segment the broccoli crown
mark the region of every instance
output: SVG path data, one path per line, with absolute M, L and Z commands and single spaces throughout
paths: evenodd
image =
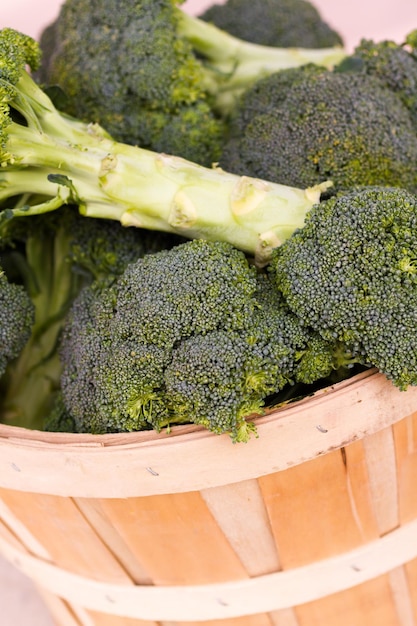
M 212 23 L 236 37 L 246 41 L 267 46 L 286 47 L 324 48 L 343 44 L 342 37 L 325 22 L 314 5 L 305 0 L 266 0 L 260 3 L 256 3 L 251 0 L 228 0 L 223 4 L 214 4 L 198 17 L 203 20 Z
M 103 283 L 112 283 L 117 276 L 121 275 L 130 263 L 148 254 L 168 249 L 184 241 L 182 237 L 170 233 L 156 232 L 139 228 L 125 227 L 113 220 L 91 218 L 87 220 L 77 212 L 74 207 L 65 207 L 57 213 L 55 221 L 64 225 L 69 235 L 69 247 L 67 255 L 68 261 L 73 267 L 73 271 L 85 274 L 86 278 Z M 54 217 L 45 216 L 37 216 L 35 219 L 45 220 L 45 217 L 50 221 Z
M 170 424 L 191 422 L 202 425 L 215 433 L 229 433 L 234 441 L 247 441 L 255 427 L 246 420 L 249 416 L 262 413 L 266 398 L 292 382 L 311 382 L 328 375 L 334 367 L 332 342 L 324 340 L 289 309 L 280 293 L 266 274 L 256 272 L 243 254 L 227 244 L 194 240 L 165 251 L 149 255 L 128 265 L 124 273 L 107 289 L 93 285 L 84 289 L 73 304 L 64 330 L 61 351 L 63 367 L 61 383 L 65 422 L 70 415 L 78 431 L 99 433 L 161 428 Z
M 31 331 L 34 321 L 34 307 L 25 289 L 20 285 L 9 282 L 4 272 L 0 267 L 0 377 L 4 374 L 7 364 L 13 359 L 17 357 L 30 337 Z
M 404 187 L 412 191 L 417 190 L 417 177 L 414 165 L 417 155 L 417 136 L 408 110 L 397 95 L 381 83 L 377 77 L 351 72 L 338 73 L 310 66 L 299 69 L 290 69 L 262 79 L 244 95 L 235 117 L 231 139 L 226 143 L 220 162 L 221 166 L 228 170 L 291 185 L 307 187 L 327 179 L 332 180 L 336 189 L 344 189 L 359 185 L 383 185 Z
M 401 389 L 417 384 L 416 322 L 417 318 L 417 197 L 406 190 L 392 187 L 369 187 L 355 190 L 336 196 L 313 207 L 306 220 L 305 226 L 297 231 L 279 248 L 274 251 L 271 266 L 277 287 L 282 291 L 290 308 L 307 324 L 320 333 L 327 340 L 340 342 L 352 356 L 352 360 L 377 367 Z
M 357 72 L 364 76 L 375 76 L 387 87 L 398 95 L 409 111 L 417 130 L 417 58 L 413 46 L 401 45 L 392 41 L 386 40 L 378 42 L 371 40 L 363 39 L 350 55 L 335 67 L 335 71 L 352 71 Z
M 178 420 L 165 397 L 164 372 L 171 359 L 174 347 L 189 337 L 204 335 L 216 330 L 230 332 L 247 327 L 255 306 L 256 272 L 243 253 L 227 244 L 194 240 L 145 257 L 129 264 L 124 273 L 108 289 L 97 289 L 94 285 L 83 290 L 72 306 L 63 335 L 61 354 L 63 364 L 62 387 L 64 401 L 79 430 L 97 432 L 144 429 L 152 426 L 156 428 Z
M 205 165 L 210 165 L 218 157 L 223 130 L 221 122 L 216 119 L 206 101 L 200 65 L 187 41 L 177 35 L 177 14 L 172 0 L 122 0 L 104 0 L 71 0 L 64 3 L 55 24 L 49 26 L 41 40 L 45 60 L 38 76 L 44 82 L 59 85 L 66 95 L 64 111 L 87 122 L 94 121 L 103 126 L 116 140 L 185 157 Z M 190 136 L 184 132 L 192 127 L 194 131 Z
M 244 254 L 227 243 L 205 241 L 196 239 L 169 250 L 147 256 L 128 266 L 117 285 L 117 296 L 118 308 L 114 318 L 121 332 L 135 332 L 149 342 L 163 346 L 172 346 L 177 341 L 193 334 L 204 334 L 217 328 L 234 329 L 244 328 L 255 305 L 256 275 L 255 269 L 250 266 Z M 135 311 L 133 320 L 124 313 L 133 307 Z

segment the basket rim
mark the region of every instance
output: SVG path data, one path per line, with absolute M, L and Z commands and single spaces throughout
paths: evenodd
M 228 435 L 215 435 L 202 428 L 186 426 L 172 429 L 172 434 L 129 433 L 109 436 L 46 434 L 28 431 L 0 425 L 0 487 L 22 491 L 74 497 L 120 498 L 194 491 L 231 484 L 277 472 L 338 449 L 385 428 L 414 413 L 417 407 L 417 387 L 401 392 L 379 372 L 369 371 L 318 392 L 314 395 L 272 412 L 256 420 L 259 438 L 252 438 L 247 444 L 233 444 Z
M 193 433 L 203 433 L 209 437 L 218 437 L 202 426 L 193 424 L 172 425 L 169 430 L 165 429 L 159 432 L 154 430 L 100 434 L 51 432 L 31 429 L 0 423 L 0 440 L 5 439 L 24 440 L 30 442 L 51 445 L 106 447 L 114 446 L 139 445 L 167 439 L 171 440 L 177 437 L 187 436 Z M 254 421 L 257 427 L 261 427 L 265 423 L 271 420 L 280 419 L 283 412 L 289 413 L 297 410 L 307 404 L 311 405 L 324 397 L 356 384 L 370 377 L 385 377 L 375 368 L 370 368 L 354 376 L 320 389 L 309 395 L 281 406 L 265 410 L 263 415 L 248 416 L 247 421 Z

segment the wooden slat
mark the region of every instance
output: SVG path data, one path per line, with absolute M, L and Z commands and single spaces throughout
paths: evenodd
M 399 484 L 398 496 L 399 500 L 399 512 L 401 523 L 406 523 L 408 520 L 417 519 L 417 412 L 406 417 L 393 427 L 396 454 L 397 464 L 397 472 Z M 413 626 L 417 623 L 417 560 L 415 559 L 405 565 L 403 569 L 407 582 L 407 586 L 410 591 L 409 606 L 409 610 L 412 614 L 414 621 Z
M 370 484 L 368 466 L 363 442 L 359 441 L 339 451 L 320 457 L 301 466 L 259 479 L 271 520 L 281 561 L 285 569 L 292 568 L 337 554 L 341 554 L 379 537 L 379 530 L 375 507 L 372 499 L 374 483 Z M 295 608 L 295 612 L 300 626 L 319 626 L 336 623 L 340 626 L 349 626 L 360 623 L 358 619 L 367 611 L 367 623 L 377 623 L 381 626 L 398 626 L 396 609 L 388 578 L 384 576 L 350 589 Z M 372 598 L 380 597 L 380 604 L 371 610 Z M 383 613 L 385 621 L 378 621 Z M 368 596 L 370 604 L 366 605 Z
M 97 580 L 132 585 L 132 581 L 92 528 L 81 514 L 79 510 L 71 499 L 39 494 L 28 494 L 0 489 L 0 497 L 19 520 L 37 540 L 42 545 L 47 547 L 47 552 L 57 565 L 72 572 L 90 577 Z
M 247 574 L 251 576 L 256 576 L 280 570 L 281 567 L 268 516 L 257 480 L 251 480 L 231 485 L 203 490 L 201 494 L 209 509 L 234 550 L 245 567 Z
M 135 584 L 153 584 L 151 579 L 137 557 L 125 543 L 112 522 L 104 513 L 99 501 L 93 499 L 77 498 L 74 501 L 79 509 L 101 539 L 124 569 Z
M 405 418 L 393 427 L 395 447 L 397 463 L 397 471 L 399 487 L 398 489 L 399 511 L 400 519 L 402 523 L 417 518 L 417 416 L 417 412 Z
M 367 480 L 366 468 L 360 441 L 341 452 L 334 452 L 299 466 L 261 478 L 259 481 L 271 522 L 283 568 L 287 569 L 315 561 L 335 554 L 342 553 L 378 536 L 377 528 L 370 501 Z
M 402 626 L 416 626 L 417 623 L 416 616 L 413 611 L 411 590 L 417 587 L 410 588 L 409 581 L 408 581 L 405 567 L 399 567 L 394 569 L 389 573 L 388 578 L 391 591 L 397 612 L 399 623 Z
M 300 626 L 356 626 L 360 625 L 385 626 L 403 626 L 399 621 L 393 602 L 389 601 L 390 595 L 390 588 L 386 575 L 358 586 L 352 589 L 341 592 L 320 600 L 305 604 L 295 608 Z
M 407 578 L 409 587 L 412 592 L 410 600 L 411 602 L 415 624 L 417 624 L 417 563 L 417 559 L 414 559 L 405 565 L 404 568 Z
M 222 531 L 216 523 L 206 504 L 198 492 L 183 494 L 172 494 L 168 496 L 149 496 L 141 498 L 100 500 L 103 511 L 130 549 L 143 565 L 155 585 L 201 584 L 213 582 L 246 578 L 247 574 L 244 567 L 231 547 Z
M 45 560 L 53 561 L 45 546 L 40 543 L 33 535 L 24 524 L 6 504 L 1 498 L 0 500 L 0 519 L 8 528 L 12 530 L 13 534 L 20 542 L 29 553 Z
M 384 534 L 396 528 L 399 523 L 397 467 L 393 429 L 389 427 L 366 437 L 363 442 L 365 452 L 371 498 L 379 533 Z

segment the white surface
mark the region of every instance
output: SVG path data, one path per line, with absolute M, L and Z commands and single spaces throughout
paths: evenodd
M 49 613 L 30 580 L 13 567 L 6 561 L 0 557 L 0 596 L 1 616 L 0 620 L 1 626 L 55 626 Z

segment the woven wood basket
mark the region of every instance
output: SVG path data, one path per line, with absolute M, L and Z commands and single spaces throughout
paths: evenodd
M 62 626 L 408 626 L 417 625 L 417 387 L 401 393 L 378 372 L 369 371 L 257 419 L 259 437 L 246 444 L 232 444 L 228 436 L 217 436 L 192 426 L 174 427 L 169 435 L 150 432 L 97 436 L 49 434 L 0 425 L 0 552 L 34 581 L 46 599 L 57 625 Z

